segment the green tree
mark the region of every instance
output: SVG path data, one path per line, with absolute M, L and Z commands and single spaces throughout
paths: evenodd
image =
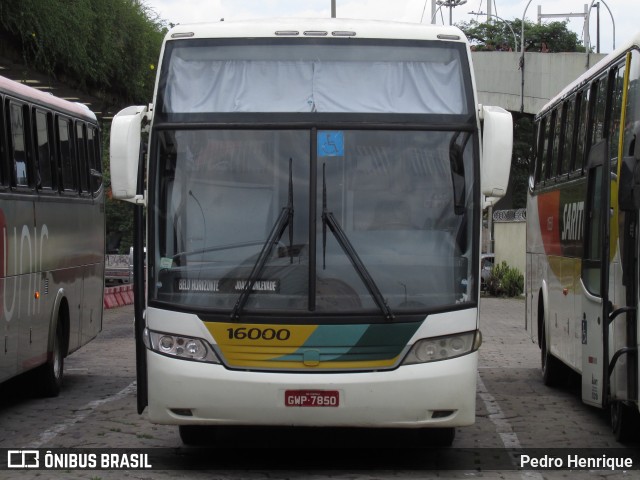
M 0 37 L 2 42 L 9 44 L 22 53 L 23 59 L 28 66 L 62 80 L 77 88 L 101 97 L 107 105 L 147 102 L 152 92 L 155 79 L 155 67 L 164 35 L 167 29 L 165 24 L 154 11 L 139 0 L 1 0 L 0 5 Z
M 513 49 L 515 32 L 518 45 L 518 52 L 521 48 L 520 37 L 523 22 L 519 19 L 512 20 L 494 20 L 480 23 L 474 20 L 457 24 L 467 37 L 476 51 L 483 51 L 500 50 L 507 46 Z M 544 45 L 549 52 L 584 52 L 584 46 L 575 32 L 570 31 L 567 27 L 567 22 L 553 22 L 542 24 L 533 23 L 525 20 L 524 27 L 525 51 L 542 51 Z

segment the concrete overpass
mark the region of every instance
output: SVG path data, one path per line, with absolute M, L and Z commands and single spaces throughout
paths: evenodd
M 524 98 L 521 95 L 522 73 L 519 67 L 521 54 L 516 52 L 503 52 L 499 51 L 489 52 L 481 51 L 472 53 L 479 99 L 480 104 L 499 106 L 510 111 L 519 112 L 523 103 L 525 113 L 535 114 L 554 96 L 570 83 L 605 56 L 605 54 L 591 54 L 587 57 L 586 53 L 545 53 L 529 52 L 525 53 Z

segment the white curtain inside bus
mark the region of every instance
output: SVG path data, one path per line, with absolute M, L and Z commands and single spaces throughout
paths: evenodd
M 446 62 L 416 61 L 288 61 L 184 59 L 174 55 L 170 63 L 164 101 L 165 113 L 198 112 L 315 112 L 384 113 L 465 114 L 467 103 L 462 72 L 459 59 L 450 57 Z

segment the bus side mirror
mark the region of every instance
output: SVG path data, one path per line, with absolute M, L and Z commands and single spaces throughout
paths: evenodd
M 493 106 L 482 106 L 483 129 L 482 146 L 483 154 L 482 158 L 481 179 L 482 194 L 488 197 L 503 197 L 506 193 L 509 179 L 513 142 L 513 125 L 511 113 L 501 108 Z
M 141 131 L 147 108 L 143 106 L 132 106 L 122 110 L 113 118 L 110 137 L 110 158 L 111 188 L 113 198 L 128 201 L 134 203 L 143 203 L 143 197 L 137 194 L 138 170 L 140 158 L 141 138 Z
M 622 211 L 632 211 L 640 209 L 640 161 L 634 157 L 624 157 L 622 161 L 619 182 L 619 209 Z

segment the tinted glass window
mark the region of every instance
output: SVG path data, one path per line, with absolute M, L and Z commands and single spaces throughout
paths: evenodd
M 89 175 L 84 130 L 84 125 L 80 123 L 76 123 L 77 157 L 78 163 L 79 181 L 81 192 L 89 192 L 88 174 Z
M 552 123 L 551 116 L 549 116 L 545 119 L 545 123 L 543 133 L 543 147 L 541 153 L 541 180 L 546 180 L 549 176 L 548 164 L 551 142 L 550 144 L 552 130 L 551 123 Z
M 584 165 L 585 146 L 587 125 L 588 100 L 587 89 L 579 93 L 576 107 L 578 110 L 578 117 L 576 126 L 577 130 L 576 143 L 576 153 L 574 165 L 574 170 L 582 170 Z
M 559 163 L 560 138 L 561 128 L 562 124 L 560 114 L 560 110 L 556 110 L 553 115 L 553 121 L 551 135 L 552 133 L 553 138 L 551 147 L 550 158 L 549 178 L 555 177 L 559 169 L 558 163 Z
M 35 116 L 36 149 L 37 169 L 37 184 L 38 188 L 52 189 L 53 185 L 52 152 L 52 142 L 49 134 L 48 117 L 46 113 L 41 111 L 36 111 Z
M 24 117 L 23 107 L 17 104 L 11 103 L 10 109 L 11 131 L 11 136 L 13 165 L 15 173 L 15 186 L 29 186 L 26 148 Z
M 62 180 L 62 188 L 67 191 L 77 191 L 77 186 L 72 146 L 71 126 L 69 120 L 62 118 L 58 118 L 58 130 L 59 150 L 60 168 Z
M 618 146 L 620 139 L 620 122 L 622 102 L 624 77 L 624 66 L 620 66 L 613 74 L 613 87 L 611 115 L 610 128 L 610 141 L 609 145 L 610 151 L 610 158 L 618 158 Z
M 593 100 L 594 101 L 593 110 L 593 122 L 591 126 L 592 130 L 591 146 L 604 138 L 606 110 L 607 86 L 607 77 L 600 79 L 595 90 L 592 90 L 597 94 Z
M 98 191 L 101 185 L 102 181 L 101 177 L 97 174 L 101 174 L 102 170 L 97 130 L 90 126 L 87 129 L 87 155 L 89 164 L 89 168 L 94 172 L 90 174 L 91 188 L 94 193 Z
M 563 141 L 561 146 L 562 152 L 562 163 L 560 173 L 564 174 L 570 171 L 572 151 L 573 151 L 574 122 L 575 118 L 575 99 L 572 99 L 565 104 L 564 127 L 565 128 L 564 132 Z

